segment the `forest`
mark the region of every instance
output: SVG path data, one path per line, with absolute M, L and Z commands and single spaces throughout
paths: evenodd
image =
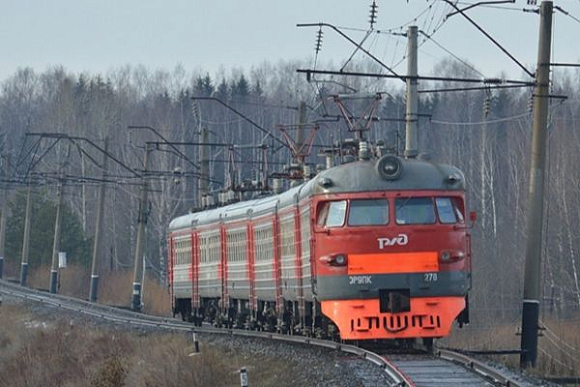
M 262 149 L 266 148 L 268 174 L 283 173 L 292 159 L 289 149 L 276 140 L 282 138 L 281 127 L 291 134 L 299 121 L 298 105 L 306 102 L 308 128 L 315 128 L 312 151 L 306 160 L 313 170 L 325 161 L 317 152 L 351 135 L 333 99 L 333 95 L 357 94 L 345 103 L 353 116 L 363 116 L 377 92 L 382 94 L 368 138 L 376 144 L 379 140 L 402 155 L 405 135 L 405 84 L 392 79 L 335 76 L 308 80 L 295 70 L 309 65 L 299 60 L 260 64 L 249 70 L 222 69 L 212 76 L 202 69 L 188 70 L 179 65 L 170 71 L 129 65 L 101 74 L 74 74 L 59 66 L 40 73 L 25 67 L 2 82 L 0 96 L 0 152 L 8 166 L 2 180 L 2 196 L 8 204 L 4 277 L 17 277 L 20 266 L 26 186 L 31 184 L 33 195 L 30 271 L 47 266 L 51 255 L 57 184 L 63 183 L 65 209 L 61 245 L 68 254 L 70 262 L 90 270 L 90 265 L 99 185 L 104 181 L 106 188 L 104 231 L 99 267 L 100 272 L 130 269 L 133 264 L 141 181 L 146 142 L 156 143 L 151 153 L 148 172 L 149 197 L 145 255 L 148 271 L 164 284 L 166 269 L 166 230 L 171 219 L 198 207 L 199 161 L 201 128 L 209 130 L 210 191 L 216 195 L 234 179 L 239 182 L 255 180 L 262 165 Z M 531 87 L 444 92 L 432 90 L 466 87 L 459 82 L 420 82 L 420 104 L 419 147 L 423 157 L 456 165 L 464 171 L 467 180 L 469 208 L 479 214 L 473 230 L 473 289 L 469 300 L 474 325 L 482 327 L 518 322 L 522 300 L 531 132 Z M 551 94 L 565 97 L 550 99 L 549 133 L 542 261 L 542 320 L 561 321 L 577 317 L 580 306 L 580 239 L 577 229 L 580 216 L 580 153 L 580 71 L 554 70 Z M 481 78 L 479 71 L 449 58 L 430 70 L 432 76 Z M 378 72 L 371 63 L 358 62 L 351 65 L 355 71 Z M 111 157 L 105 170 L 101 151 L 106 137 Z M 213 100 L 195 100 L 191 97 L 213 97 L 224 103 Z M 130 283 L 124 291 L 130 301 Z M 181 143 L 170 148 L 164 141 Z

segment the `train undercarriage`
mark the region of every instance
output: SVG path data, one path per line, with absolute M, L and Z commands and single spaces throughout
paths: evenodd
M 257 301 L 257 308 L 251 310 L 249 300 L 230 299 L 229 307 L 225 308 L 221 307 L 219 298 L 200 298 L 199 307 L 194 308 L 190 298 L 175 299 L 175 306 L 173 310 L 174 317 L 178 315 L 185 321 L 191 322 L 199 327 L 204 322 L 219 327 L 264 331 L 276 333 L 298 335 L 322 339 L 330 339 L 338 341 L 341 337 L 338 326 L 329 318 L 322 313 L 323 308 L 319 302 L 305 302 L 304 308 L 300 308 L 299 301 L 284 301 L 283 310 L 277 311 L 274 301 Z M 423 345 L 429 346 L 433 344 L 433 339 L 444 335 L 429 333 L 429 319 L 413 319 L 412 323 L 423 324 L 427 332 L 424 336 L 397 332 L 390 341 L 397 341 L 406 345 L 417 337 L 421 337 Z M 465 301 L 465 307 L 454 319 L 460 327 L 469 322 L 469 310 L 466 296 Z M 379 338 L 374 338 L 370 340 L 353 340 L 351 337 L 350 342 L 357 341 L 386 341 Z M 403 314 L 395 315 L 395 320 L 408 319 Z
M 191 298 L 180 298 L 175 300 L 175 306 L 173 310 L 173 316 L 180 316 L 183 321 L 188 321 L 199 327 L 204 321 L 218 327 L 264 331 L 276 333 L 301 335 L 323 339 L 339 339 L 338 330 L 331 320 L 321 313 L 320 302 L 304 302 L 304 312 L 300 313 L 299 301 L 285 301 L 282 312 L 277 313 L 274 301 L 257 301 L 257 309 L 253 310 L 249 309 L 249 300 L 231 299 L 228 308 L 221 308 L 219 298 L 201 298 L 199 308 L 192 307 Z

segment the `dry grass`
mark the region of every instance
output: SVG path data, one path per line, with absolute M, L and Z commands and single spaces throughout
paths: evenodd
M 89 289 L 90 273 L 85 267 L 78 265 L 69 265 L 67 268 L 59 270 L 58 293 L 61 294 L 73 297 L 81 298 L 88 298 Z M 50 285 L 50 277 L 51 267 L 48 265 L 44 265 L 30 270 L 27 281 L 28 286 L 35 288 L 48 290 Z
M 239 384 L 238 369 L 245 365 L 249 370 L 250 378 L 254 385 L 280 387 L 293 385 L 294 364 L 269 357 L 245 358 L 237 348 L 212 348 L 202 343 L 200 355 L 189 356 L 192 350 L 191 337 L 182 334 L 134 333 L 102 328 L 87 329 L 78 322 L 71 324 L 67 321 L 53 319 L 48 322 L 41 322 L 24 307 L 4 304 L 0 310 L 0 386 L 20 386 L 35 387 L 56 386 L 131 387 L 136 386 L 234 386 Z
M 99 279 L 98 302 L 106 304 L 127 307 L 131 306 L 132 295 L 133 272 L 128 270 L 108 272 L 101 275 Z M 65 269 L 60 269 L 59 294 L 75 297 L 82 299 L 88 299 L 90 282 L 90 269 L 77 265 L 70 265 Z M 168 289 L 163 287 L 155 278 L 148 276 L 145 279 L 143 300 L 143 313 L 166 316 L 171 314 L 171 302 Z M 42 266 L 37 268 L 30 270 L 27 283 L 33 288 L 49 290 L 50 278 L 50 266 Z
M 128 306 L 131 304 L 132 294 L 133 272 L 126 270 L 106 273 L 100 277 L 99 286 L 99 302 L 119 306 Z M 143 303 L 143 312 L 145 313 L 163 316 L 168 316 L 171 312 L 171 301 L 168 289 L 163 287 L 157 280 L 151 277 L 146 277 L 144 286 Z

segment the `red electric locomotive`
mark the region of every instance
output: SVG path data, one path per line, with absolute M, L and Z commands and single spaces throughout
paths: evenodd
M 394 155 L 387 155 L 377 160 L 362 159 L 325 170 L 309 181 L 278 195 L 240 202 L 179 217 L 171 222 L 169 235 L 170 277 L 174 313 L 199 323 L 203 320 L 239 327 L 269 329 L 285 332 L 289 330 L 317 336 L 339 334 L 343 340 L 361 340 L 442 337 L 448 335 L 455 319 L 461 324 L 468 321 L 467 297 L 471 282 L 471 257 L 469 229 L 466 223 L 465 186 L 463 173 L 455 167 L 416 159 L 404 159 Z

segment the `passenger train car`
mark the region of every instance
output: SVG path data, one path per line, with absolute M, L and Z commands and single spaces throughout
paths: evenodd
M 169 228 L 170 282 L 174 313 L 194 322 L 207 321 L 237 327 L 274 330 L 353 340 L 436 338 L 448 335 L 454 321 L 468 322 L 467 296 L 471 285 L 471 252 L 469 228 L 466 221 L 465 183 L 462 171 L 452 166 L 415 159 L 404 159 L 394 155 L 386 155 L 379 159 L 354 161 L 325 170 L 310 180 L 283 193 L 189 214 L 173 219 Z

